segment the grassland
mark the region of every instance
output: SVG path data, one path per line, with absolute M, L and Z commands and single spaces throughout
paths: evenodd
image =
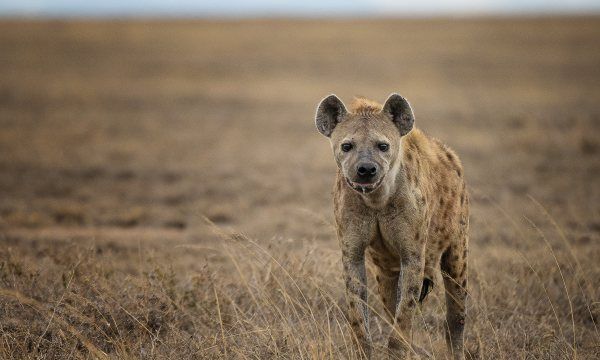
M 108 21 L 0 21 L 0 358 L 65 359 L 296 358 L 359 358 L 343 311 L 340 257 L 332 225 L 331 190 L 335 168 L 328 144 L 313 128 L 314 107 L 323 96 L 335 92 L 348 102 L 354 94 L 381 100 L 395 90 L 411 100 L 417 119 L 416 125 L 454 148 L 463 160 L 472 198 L 469 311 L 466 336 L 470 359 L 596 359 L 600 351 L 600 18 L 481 19 L 385 20 Z M 442 286 L 436 286 L 418 315 L 414 341 L 438 359 L 444 359 Z M 389 325 L 383 317 L 373 316 L 371 327 L 381 358 Z M 382 309 L 375 295 L 369 300 L 375 314 Z

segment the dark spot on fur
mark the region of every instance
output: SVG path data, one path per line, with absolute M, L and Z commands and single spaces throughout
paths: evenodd
M 375 281 L 380 282 L 380 278 L 377 274 L 376 279 L 377 280 Z
M 409 293 L 408 296 L 413 297 L 417 295 L 417 292 L 418 294 L 420 290 L 418 286 L 414 285 L 413 285 L 409 287 L 408 292 Z
M 409 254 L 410 258 L 415 259 L 419 258 L 420 253 L 419 252 L 415 250 L 416 251 L 411 251 Z
M 440 206 L 444 205 L 444 199 L 442 198 L 440 198 L 439 202 Z
M 462 177 L 462 173 L 460 169 L 461 168 L 456 168 L 457 175 L 460 177 Z
M 461 285 L 463 289 L 466 289 L 467 281 L 466 277 L 462 282 Z
M 448 208 L 444 211 L 443 218 L 444 220 L 448 220 L 450 215 L 450 208 Z
M 412 155 L 409 151 L 407 154 L 407 159 L 410 161 L 412 161 Z

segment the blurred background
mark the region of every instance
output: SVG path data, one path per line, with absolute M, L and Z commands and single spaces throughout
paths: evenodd
M 540 0 L 484 0 L 468 1 L 428 0 L 424 1 L 410 0 L 401 2 L 386 0 L 315 1 L 237 0 L 225 2 L 181 0 L 167 1 L 152 0 L 148 1 L 136 0 L 125 2 L 113 0 L 84 2 L 73 0 L 24 0 L 20 1 L 3 1 L 0 5 L 0 10 L 5 15 L 56 17 L 85 16 L 102 17 L 122 16 L 135 17 L 143 16 L 209 17 L 329 17 L 350 16 L 354 17 L 377 16 L 387 17 L 468 15 L 479 14 L 513 14 L 517 15 L 530 14 L 536 15 L 545 14 L 583 14 L 600 11 L 600 4 L 592 0 L 569 0 L 565 1 L 551 0 L 546 1 Z
M 344 291 L 330 203 L 335 169 L 328 141 L 314 129 L 314 109 L 322 97 L 334 92 L 348 104 L 356 94 L 382 102 L 393 91 L 409 98 L 416 115 L 416 126 L 455 149 L 463 162 L 472 200 L 470 265 L 471 301 L 467 339 L 471 358 L 592 358 L 599 356 L 600 242 L 600 2 L 587 0 L 557 1 L 334 1 L 330 2 L 242 1 L 219 2 L 173 1 L 24 1 L 0 1 L 0 302 L 0 357 L 117 357 L 168 358 L 219 357 L 356 358 L 349 334 L 335 301 Z M 424 310 L 418 330 L 430 353 L 443 357 L 443 289 L 438 285 Z M 373 319 L 374 339 L 383 345 L 387 327 L 384 320 Z M 372 295 L 374 310 L 381 307 Z

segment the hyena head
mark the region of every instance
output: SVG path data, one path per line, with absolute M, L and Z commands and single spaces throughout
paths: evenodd
M 335 95 L 330 95 L 322 100 L 317 109 L 315 122 L 319 132 L 330 139 L 335 159 L 339 169 L 352 189 L 364 194 L 374 191 L 379 187 L 392 169 L 396 169 L 401 157 L 401 138 L 410 132 L 414 123 L 414 115 L 408 102 L 398 94 L 392 94 L 382 106 L 364 99 L 358 99 L 349 112 L 342 101 Z

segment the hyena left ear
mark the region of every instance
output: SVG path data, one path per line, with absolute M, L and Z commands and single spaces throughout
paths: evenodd
M 409 133 L 413 127 L 414 121 L 414 115 L 411 107 L 407 100 L 398 94 L 394 93 L 389 96 L 384 105 L 382 112 L 388 115 L 399 130 L 402 137 L 403 136 Z
M 335 127 L 347 113 L 347 111 L 343 103 L 336 95 L 332 94 L 323 99 L 318 106 L 315 118 L 315 123 L 317 128 L 320 133 L 327 137 L 330 137 Z

